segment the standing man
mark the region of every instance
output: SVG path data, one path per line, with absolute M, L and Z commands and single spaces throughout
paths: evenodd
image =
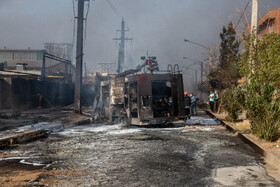
M 211 89 L 209 97 L 209 103 L 211 111 L 214 112 L 214 103 L 215 95 Z
M 185 110 L 185 116 L 186 114 L 187 118 L 190 118 L 189 114 L 190 116 L 190 107 L 191 101 L 189 95 L 188 97 L 188 93 L 186 90 L 184 93 Z
M 196 111 L 194 111 L 196 107 L 196 98 L 193 93 L 190 94 L 191 108 L 191 115 L 197 114 L 196 113 Z
M 215 97 L 214 98 L 214 112 L 218 112 L 218 108 L 219 104 L 218 105 L 219 101 L 218 103 L 219 97 L 218 92 L 216 89 L 214 92 Z

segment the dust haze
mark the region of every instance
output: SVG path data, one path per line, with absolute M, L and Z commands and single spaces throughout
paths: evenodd
M 161 69 L 166 69 L 168 64 L 173 64 L 178 63 L 180 67 L 186 64 L 190 64 L 193 62 L 183 60 L 183 56 L 204 61 L 207 52 L 204 48 L 182 41 L 186 39 L 208 46 L 213 45 L 219 45 L 220 41 L 219 37 L 222 27 L 230 21 L 229 17 L 233 17 L 235 23 L 238 18 L 236 9 L 240 9 L 246 5 L 247 0 L 147 0 L 111 0 L 112 3 L 124 18 L 130 31 L 126 32 L 126 37 L 133 37 L 133 41 L 126 42 L 126 63 L 128 68 L 135 67 L 140 63 L 140 56 L 146 55 L 148 50 L 150 55 L 157 56 Z M 0 47 L 15 48 L 25 48 L 42 49 L 45 42 L 62 42 L 73 43 L 73 37 L 74 18 L 73 7 L 73 0 L 0 0 L 0 20 L 1 26 Z M 96 63 L 101 62 L 117 62 L 117 47 L 116 42 L 111 39 L 117 36 L 115 31 L 120 28 L 120 18 L 111 8 L 106 0 L 91 0 L 87 22 L 85 50 L 85 60 L 88 69 L 92 71 L 96 70 Z M 276 9 L 280 4 L 280 0 L 260 0 L 260 16 L 264 15 L 267 9 Z M 200 68 L 194 66 L 191 71 L 186 72 L 186 77 L 191 78 L 194 70 Z M 77 1 L 74 0 L 75 9 L 77 9 Z M 251 4 L 246 11 L 250 13 Z

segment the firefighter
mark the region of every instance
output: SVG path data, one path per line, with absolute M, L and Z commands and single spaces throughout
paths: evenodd
M 185 109 L 185 114 L 189 120 L 190 117 L 190 107 L 191 101 L 187 91 L 185 91 L 184 94 Z

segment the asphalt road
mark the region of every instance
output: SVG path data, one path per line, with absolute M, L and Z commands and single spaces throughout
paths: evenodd
M 33 170 L 40 171 L 58 171 L 54 174 L 46 173 L 41 174 L 34 180 L 29 180 L 27 184 L 33 185 L 82 186 L 176 186 L 252 186 L 280 186 L 275 180 L 267 175 L 258 156 L 248 146 L 243 144 L 240 140 L 215 121 L 200 113 L 200 115 L 193 118 L 189 121 L 165 128 L 143 128 L 128 126 L 123 124 L 111 125 L 95 125 L 81 126 L 52 133 L 48 138 L 20 145 L 10 150 L 3 150 L 7 153 L 19 153 L 15 158 L 0 159 L 0 167 L 12 172 L 16 170 L 27 171 Z M 0 170 L 0 179 L 10 174 Z

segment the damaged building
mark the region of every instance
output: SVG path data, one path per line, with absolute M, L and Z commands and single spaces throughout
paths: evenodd
M 74 86 L 72 82 L 74 75 L 75 69 L 70 60 L 60 58 L 46 52 L 46 49 L 10 49 L 4 48 L 0 50 L 0 60 L 1 64 L 0 75 L 0 109 L 4 109 L 8 108 L 12 109 L 21 108 L 32 108 L 40 106 L 45 106 L 47 107 L 56 105 L 63 106 L 73 103 L 73 94 Z

